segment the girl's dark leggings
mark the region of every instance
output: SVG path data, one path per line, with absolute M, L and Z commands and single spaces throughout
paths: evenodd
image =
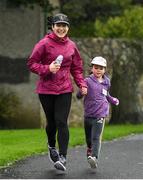
M 55 147 L 56 143 L 56 132 L 57 134 L 57 138 L 59 149 L 59 154 L 66 156 L 67 152 L 68 145 L 69 139 L 69 133 L 68 124 L 67 122 L 70 109 L 71 105 L 72 93 L 67 93 L 63 94 L 57 95 L 39 94 L 39 98 L 46 116 L 47 122 L 46 128 L 46 132 L 48 139 L 48 143 L 50 147 Z
M 94 157 L 99 158 L 100 151 L 101 147 L 102 134 L 104 129 L 105 119 L 105 118 L 98 119 L 94 118 L 85 118 L 84 121 L 85 135 L 86 139 L 87 147 L 92 148 L 92 156 L 96 156 Z

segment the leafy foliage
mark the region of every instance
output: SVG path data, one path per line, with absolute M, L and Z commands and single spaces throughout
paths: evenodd
M 123 15 L 119 17 L 110 17 L 108 21 L 105 23 L 101 22 L 100 20 L 96 20 L 95 27 L 95 36 L 98 37 L 98 36 L 103 37 L 107 37 L 116 38 L 120 37 L 125 38 L 125 37 L 131 39 L 135 38 L 138 39 L 143 38 L 143 20 L 142 22 L 143 16 L 143 7 L 137 6 L 134 7 L 124 11 Z
M 72 0 L 60 0 L 61 10 L 61 11 L 69 16 L 71 21 L 71 29 L 72 27 L 71 35 L 75 37 L 94 37 L 95 35 L 94 31 L 95 31 L 94 23 L 97 19 L 97 29 L 99 25 L 99 30 L 101 26 L 102 28 L 102 24 L 98 22 L 100 22 L 100 21 L 104 23 L 109 19 L 107 18 L 113 18 L 122 15 L 125 9 L 128 9 L 132 4 L 132 0 L 107 0 L 102 1 L 98 0 L 84 0 L 80 1 Z
M 82 38 L 87 37 L 94 37 L 94 23 L 92 22 L 85 22 L 87 23 L 82 23 L 77 25 L 76 27 L 72 26 L 71 28 L 70 35 L 74 37 L 84 37 Z
M 60 0 L 61 7 L 61 11 L 65 13 L 70 16 L 71 20 L 74 25 L 76 25 L 82 22 L 89 21 L 95 21 L 96 18 L 99 17 L 106 19 L 111 16 L 114 16 L 122 14 L 123 10 L 129 7 L 131 3 L 131 0 L 109 0 L 103 0 L 105 1 L 97 0 L 84 0 L 80 1 L 72 0 Z

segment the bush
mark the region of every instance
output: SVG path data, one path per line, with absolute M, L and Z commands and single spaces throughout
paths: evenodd
M 20 103 L 18 98 L 14 92 L 7 92 L 3 89 L 0 89 L 0 128 L 7 128 L 9 125 L 10 127 L 9 122 L 11 122 L 17 115 L 16 110 Z
M 137 6 L 136 6 L 131 9 L 125 10 L 122 16 L 113 18 L 109 18 L 109 20 L 105 23 L 101 22 L 100 20 L 96 20 L 95 25 L 95 34 L 93 34 L 97 37 L 102 37 L 107 38 L 105 37 L 116 38 L 125 38 L 134 39 L 134 38 L 138 39 L 142 39 L 143 37 L 143 20 L 142 22 L 143 16 L 143 7 Z
M 70 36 L 75 37 L 85 37 L 83 38 L 88 37 L 93 37 L 94 35 L 94 22 L 88 22 L 84 23 L 79 23 L 79 26 L 73 27 L 71 27 L 71 31 L 69 32 L 71 32 Z

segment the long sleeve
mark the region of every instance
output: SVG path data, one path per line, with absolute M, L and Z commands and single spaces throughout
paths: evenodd
M 107 98 L 108 102 L 112 104 L 117 105 L 119 104 L 119 100 L 117 98 L 113 97 L 108 93 Z
M 29 68 L 32 72 L 37 74 L 41 76 L 45 76 L 49 73 L 50 73 L 49 69 L 49 65 L 43 64 L 42 65 L 42 61 L 45 57 L 44 41 L 41 40 L 40 42 L 36 44 L 32 52 L 32 53 L 28 59 L 28 63 L 27 64 Z
M 77 48 L 75 46 L 75 52 L 73 56 L 73 59 L 71 67 L 71 73 L 76 83 L 79 88 L 83 87 L 87 87 L 87 86 L 84 80 L 83 75 L 83 63 Z

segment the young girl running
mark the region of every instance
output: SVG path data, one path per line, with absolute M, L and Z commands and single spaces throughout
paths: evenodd
M 109 103 L 111 103 L 115 105 L 119 105 L 119 101 L 117 98 L 110 96 L 109 92 L 110 86 L 110 79 L 105 75 L 107 64 L 106 59 L 102 58 L 104 57 L 99 56 L 94 58 L 93 59 L 91 63 L 92 65 L 92 74 L 84 80 L 86 81 L 88 88 L 87 93 L 88 94 L 84 96 L 84 123 L 85 133 L 87 148 L 87 158 L 89 165 L 90 163 L 91 168 L 96 168 L 97 166 L 97 161 L 99 157 L 101 146 L 102 133 L 104 128 L 105 119 L 109 114 Z M 82 98 L 83 96 L 81 91 L 80 90 L 77 94 L 77 98 Z

